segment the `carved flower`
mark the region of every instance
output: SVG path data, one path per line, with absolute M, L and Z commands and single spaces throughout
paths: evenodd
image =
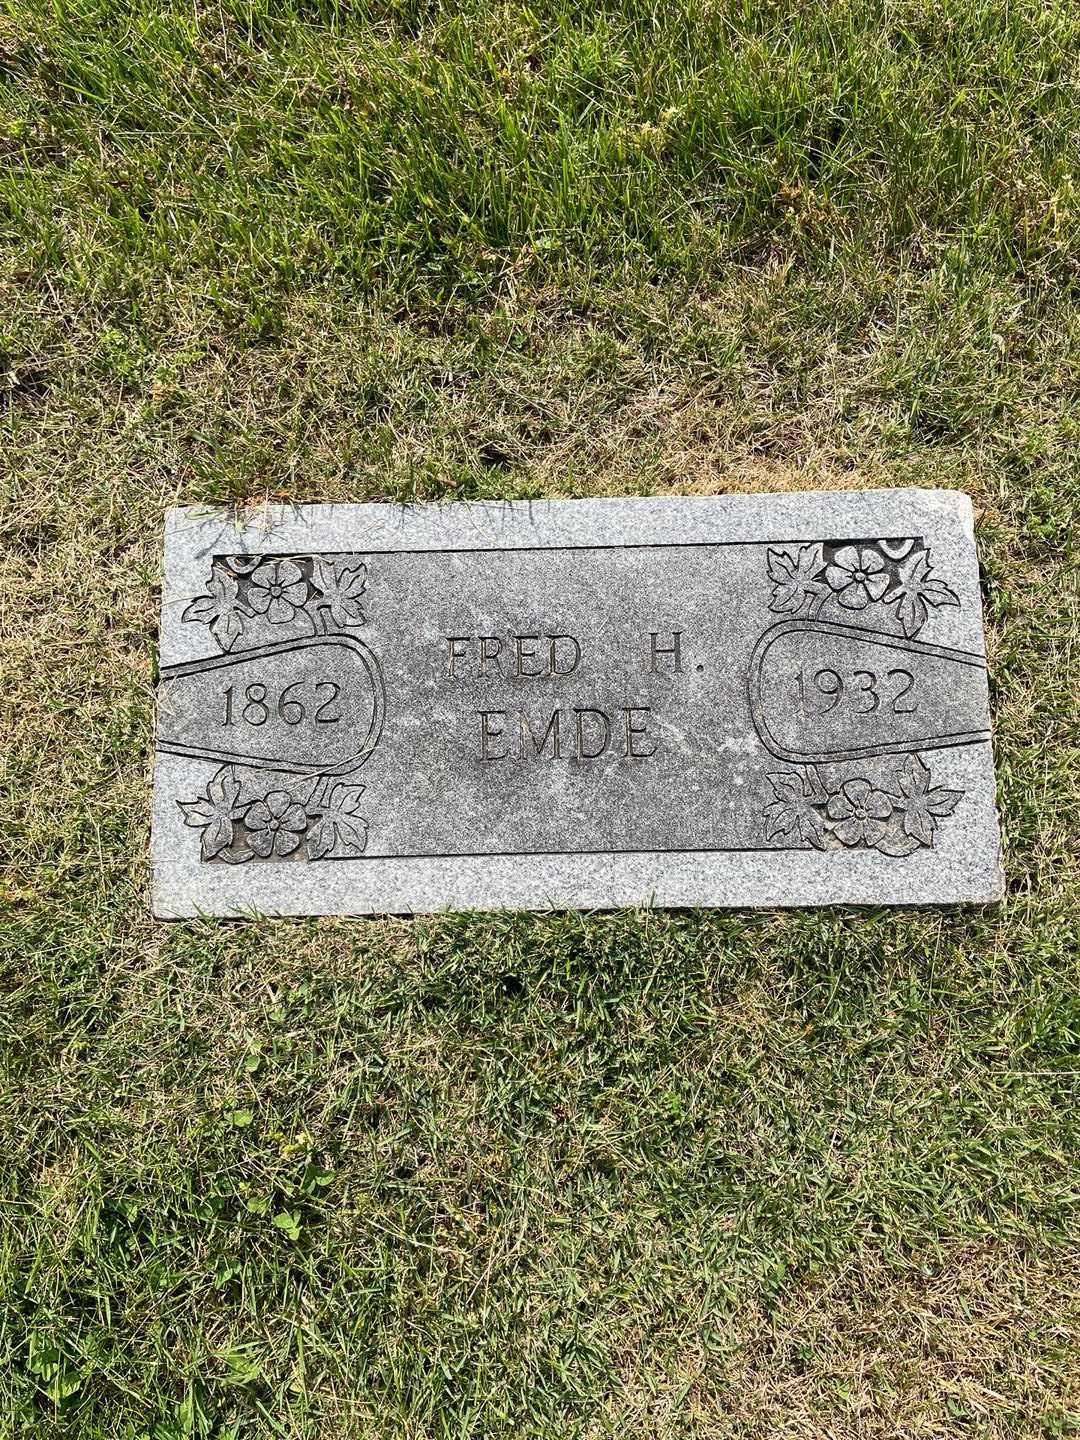
M 232 766 L 222 766 L 209 782 L 203 795 L 193 801 L 177 801 L 183 814 L 185 825 L 202 830 L 201 851 L 203 859 L 210 860 L 234 841 L 234 822 L 242 812 L 236 806 L 241 787 Z
M 254 802 L 248 809 L 245 818 L 251 849 L 262 859 L 272 855 L 283 856 L 290 854 L 299 846 L 301 836 L 307 825 L 307 817 L 303 807 L 286 790 L 275 790 L 267 794 L 264 800 Z
M 833 823 L 832 830 L 842 844 L 849 847 L 863 843 L 875 847 L 886 834 L 886 822 L 893 811 L 893 799 L 886 793 L 876 789 L 864 778 L 855 778 L 844 783 L 839 790 L 829 797 L 826 807 L 826 814 Z
M 313 563 L 313 581 L 322 594 L 323 601 L 329 608 L 334 622 L 340 626 L 364 624 L 365 619 L 364 613 L 359 603 L 359 598 L 366 588 L 366 566 L 361 563 L 355 569 L 339 568 L 332 562 L 317 556 Z
M 299 567 L 291 560 L 265 562 L 252 574 L 247 595 L 248 603 L 257 614 L 265 614 L 271 624 L 283 624 L 291 620 L 297 609 L 303 605 L 307 597 L 307 584 Z
M 854 610 L 862 610 L 872 601 L 879 601 L 889 586 L 889 577 L 883 557 L 874 548 L 849 546 L 839 549 L 825 571 L 827 584 L 836 593 L 841 606 Z

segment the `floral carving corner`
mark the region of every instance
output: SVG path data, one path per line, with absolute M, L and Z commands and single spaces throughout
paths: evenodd
M 177 802 L 186 825 L 201 831 L 200 852 L 202 860 L 236 864 L 254 861 L 339 858 L 363 854 L 368 842 L 368 820 L 358 812 L 365 786 L 342 783 L 328 776 L 288 774 L 276 784 L 249 778 L 248 768 L 227 763 L 220 765 L 199 796 Z M 357 554 L 316 554 L 279 556 L 251 553 L 213 556 L 205 593 L 192 598 L 182 611 L 182 621 L 206 625 L 220 651 L 240 653 L 264 645 L 335 634 L 367 623 L 363 601 L 368 583 L 368 564 Z M 296 723 L 297 701 L 279 702 L 278 712 L 287 723 Z
M 213 558 L 206 593 L 192 599 L 181 614 L 184 621 L 206 624 L 220 649 L 227 652 L 254 629 L 269 626 L 271 636 L 278 628 L 301 626 L 312 635 L 366 624 L 366 616 L 360 601 L 367 587 L 367 564 L 357 556 L 301 556 L 278 558 L 259 555 L 232 555 Z
M 202 794 L 191 800 L 177 802 L 187 826 L 201 830 L 200 854 L 203 860 L 238 864 L 251 861 L 340 858 L 359 855 L 366 851 L 369 821 L 358 812 L 365 786 L 341 783 L 319 776 L 303 785 L 287 789 L 277 784 L 261 793 L 247 792 L 233 765 L 223 765 L 210 780 Z
M 847 619 L 874 606 L 892 609 L 906 638 L 913 638 L 926 623 L 931 608 L 961 605 L 956 593 L 933 575 L 929 547 L 915 539 L 885 539 L 852 543 L 826 541 L 810 543 L 793 548 L 770 547 L 767 552 L 766 567 L 773 588 L 769 610 L 797 618 L 817 619 L 829 609 L 834 616 Z
M 910 754 L 894 773 L 891 785 L 862 776 L 849 777 L 831 790 L 824 787 L 814 765 L 767 774 L 775 797 L 764 809 L 767 841 L 785 840 L 824 850 L 865 848 L 892 856 L 905 856 L 934 845 L 939 818 L 953 814 L 964 792 L 930 785 L 930 771 L 917 754 Z

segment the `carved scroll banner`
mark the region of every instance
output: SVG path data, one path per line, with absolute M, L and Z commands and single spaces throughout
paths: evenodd
M 154 810 L 154 907 L 159 916 L 403 912 L 457 908 L 993 902 L 1002 891 L 985 658 L 971 505 L 959 492 L 881 491 L 871 493 L 449 505 L 271 507 L 237 514 L 181 508 L 167 514 Z

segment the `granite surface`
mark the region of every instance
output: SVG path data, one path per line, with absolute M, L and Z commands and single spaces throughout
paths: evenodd
M 736 497 L 398 506 L 271 507 L 238 515 L 180 507 L 167 514 L 153 838 L 155 912 L 161 916 L 405 912 L 460 908 L 992 902 L 1002 890 L 978 577 L 970 502 L 961 492 L 893 491 Z

